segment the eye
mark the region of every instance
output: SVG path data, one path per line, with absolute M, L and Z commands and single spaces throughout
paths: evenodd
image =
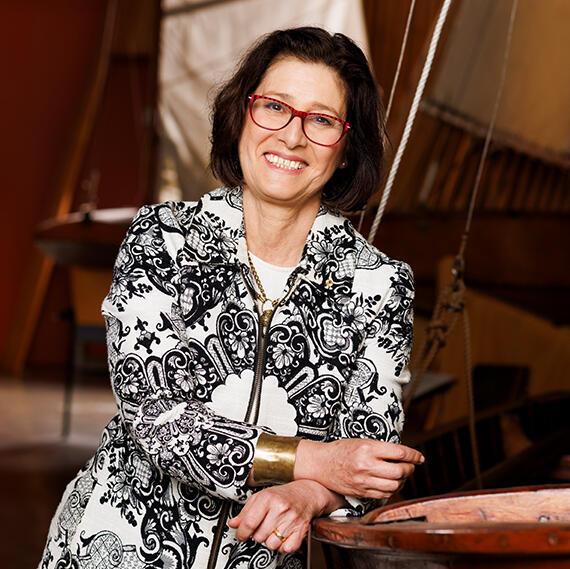
M 336 121 L 324 115 L 310 115 L 310 121 L 316 126 L 323 127 L 327 128 L 336 126 Z
M 264 106 L 266 110 L 272 111 L 275 112 L 282 112 L 286 109 L 284 107 L 281 103 L 274 101 L 266 101 Z

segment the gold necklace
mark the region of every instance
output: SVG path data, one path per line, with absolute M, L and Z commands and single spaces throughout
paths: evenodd
M 253 263 L 249 250 L 247 250 L 248 262 L 255 281 L 258 288 L 258 292 L 256 292 L 256 298 L 260 301 L 262 306 L 260 319 L 261 325 L 265 328 L 268 324 L 272 316 L 274 310 L 280 301 L 279 298 L 272 300 L 268 298 L 258 273 Z

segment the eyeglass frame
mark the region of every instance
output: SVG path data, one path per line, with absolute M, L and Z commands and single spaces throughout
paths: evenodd
M 351 127 L 349 122 L 338 117 L 324 113 L 299 111 L 290 105 L 284 102 L 274 98 L 253 93 L 248 96 L 248 101 L 249 113 L 252 120 L 256 125 L 263 129 L 275 132 L 286 128 L 296 116 L 300 118 L 303 133 L 309 141 L 320 146 L 327 147 L 332 147 L 339 143 L 349 131 Z M 308 136 L 305 130 L 304 118 L 308 116 L 323 116 L 336 121 L 342 124 L 343 129 L 338 139 L 333 144 L 325 144 L 317 142 Z M 253 118 L 253 104 L 260 99 L 272 101 L 282 105 L 290 111 L 291 115 L 288 121 L 281 127 L 273 129 L 261 125 Z

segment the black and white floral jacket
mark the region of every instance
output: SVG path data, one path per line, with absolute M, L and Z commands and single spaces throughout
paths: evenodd
M 406 367 L 411 349 L 413 282 L 409 266 L 385 256 L 363 239 L 346 219 L 321 207 L 307 240 L 301 263 L 289 279 L 286 292 L 266 330 L 261 328 L 252 293 L 254 287 L 247 263 L 241 189 L 217 189 L 196 203 L 169 203 L 141 208 L 131 226 L 117 258 L 111 289 L 102 306 L 107 323 L 110 370 L 119 412 L 107 427 L 96 455 L 69 485 L 51 526 L 42 567 L 143 567 L 188 568 L 303 567 L 300 553 L 283 557 L 254 542 L 238 543 L 224 521 L 237 513 L 251 492 L 246 483 L 258 437 L 262 431 L 321 440 L 362 437 L 397 442 L 402 427 L 401 388 L 409 377 Z M 352 496 L 350 513 L 362 513 L 364 505 Z

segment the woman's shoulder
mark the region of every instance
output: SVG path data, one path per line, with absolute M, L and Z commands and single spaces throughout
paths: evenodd
M 153 243 L 157 246 L 164 246 L 173 258 L 177 258 L 179 254 L 188 242 L 190 249 L 200 246 L 204 225 L 217 230 L 225 226 L 230 219 L 236 218 L 238 227 L 241 223 L 241 194 L 238 189 L 226 188 L 219 188 L 203 195 L 198 201 L 169 201 L 142 206 L 134 217 L 127 234 L 127 242 L 133 238 L 139 242 Z
M 150 255 L 152 251 L 165 250 L 173 260 L 177 258 L 184 245 L 191 224 L 199 202 L 178 202 L 168 201 L 154 204 L 143 205 L 138 211 L 131 223 L 123 243 L 123 248 L 128 248 L 134 246 L 143 246 L 146 255 Z
M 413 272 L 409 264 L 402 260 L 396 259 L 391 257 L 366 240 L 361 234 L 354 230 L 355 242 L 355 272 L 354 285 L 355 289 L 376 290 L 380 287 L 384 289 L 394 286 L 403 286 L 413 292 Z
M 143 205 L 138 211 L 133 220 L 132 227 L 142 226 L 145 227 L 157 227 L 167 232 L 176 232 L 185 233 L 191 223 L 197 209 L 199 202 L 181 201 L 176 202 L 172 201 L 168 201 L 159 203 L 147 205 Z
M 369 268 L 391 267 L 394 271 L 403 270 L 411 271 L 411 267 L 405 261 L 393 258 L 379 249 L 374 244 L 370 243 L 359 233 L 355 229 L 354 233 L 355 237 L 356 263 L 356 270 L 360 269 L 365 270 Z
M 205 194 L 196 201 L 168 201 L 155 204 L 142 206 L 135 218 L 151 219 L 162 226 L 166 230 L 170 229 L 188 230 L 195 216 L 203 210 L 207 210 L 214 214 L 219 213 L 224 216 L 228 209 L 235 209 L 241 213 L 242 209 L 241 194 L 240 188 L 219 187 Z
M 353 294 L 375 297 L 379 294 L 385 294 L 388 289 L 401 283 L 406 288 L 413 292 L 413 274 L 411 268 L 406 262 L 391 257 L 366 240 L 364 236 L 359 233 L 348 218 L 339 211 L 331 210 L 325 207 L 318 213 L 321 220 L 319 224 L 321 240 L 329 240 L 328 245 L 320 247 L 324 250 L 332 250 L 337 264 L 341 258 L 344 272 L 348 271 L 353 278 L 352 283 Z

